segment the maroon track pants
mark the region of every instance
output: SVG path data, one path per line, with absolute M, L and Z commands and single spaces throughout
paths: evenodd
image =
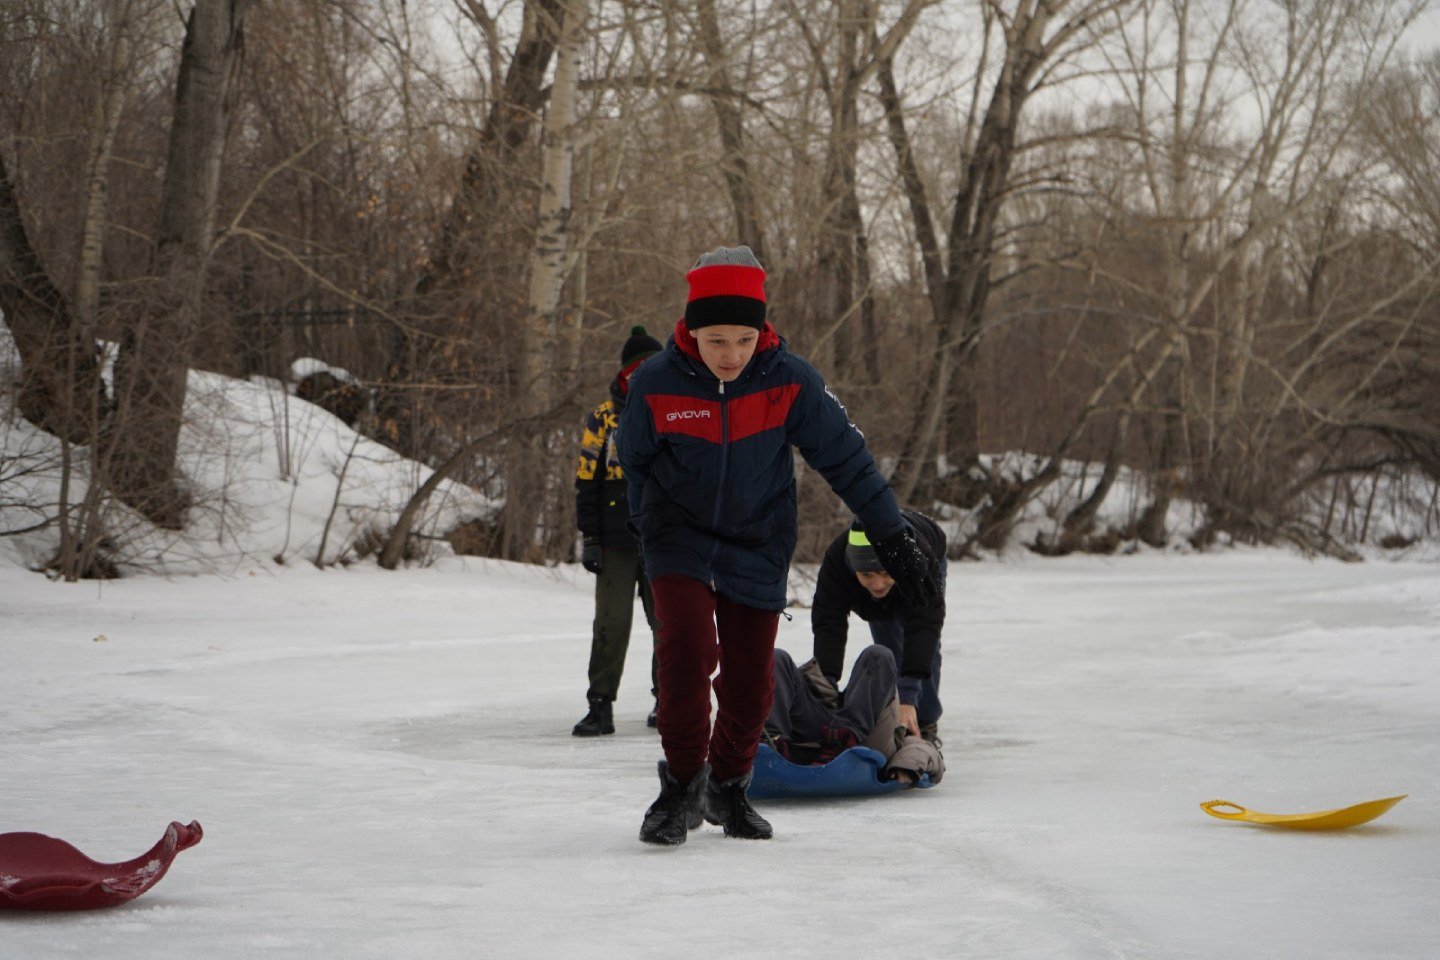
M 670 772 L 681 784 L 689 782 L 709 758 L 714 778 L 722 782 L 750 771 L 774 694 L 772 663 L 779 613 L 741 605 L 716 592 L 700 580 L 668 573 L 651 579 L 658 629 L 659 699 L 658 730 Z M 720 667 L 713 685 L 718 706 L 713 732 L 710 725 L 710 677 Z

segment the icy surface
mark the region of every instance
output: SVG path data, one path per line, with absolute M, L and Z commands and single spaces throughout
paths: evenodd
M 434 569 L 398 572 L 254 566 L 234 577 L 144 578 L 69 586 L 0 566 L 0 828 L 61 836 L 101 861 L 129 858 L 171 820 L 200 820 L 206 838 L 132 905 L 82 914 L 0 916 L 0 955 L 28 960 L 64 957 L 616 958 L 879 957 L 899 952 L 941 958 L 1434 958 L 1440 939 L 1440 576 L 1430 564 L 1310 562 L 1275 553 L 965 564 L 951 567 L 941 730 L 950 771 L 939 788 L 868 800 L 762 804 L 777 829 L 773 843 L 732 842 L 705 826 L 678 850 L 647 848 L 635 836 L 654 792 L 658 739 L 646 728 L 648 645 L 636 630 L 612 738 L 574 739 L 568 729 L 583 713 L 592 580 L 576 567 L 553 570 L 449 559 Z M 1213 820 L 1197 804 L 1219 797 L 1274 814 L 1324 809 L 1402 793 L 1411 796 L 1378 821 L 1339 834 L 1290 833 Z M 781 625 L 781 645 L 809 656 L 808 611 Z

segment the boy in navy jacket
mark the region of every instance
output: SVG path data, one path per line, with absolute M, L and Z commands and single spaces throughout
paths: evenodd
M 927 603 L 939 592 L 931 559 L 914 540 L 860 433 L 813 367 L 791 353 L 766 319 L 765 273 L 747 246 L 706 252 L 687 275 L 689 295 L 685 313 L 663 351 L 634 372 L 618 435 L 618 453 L 628 484 L 630 523 L 640 539 L 658 620 L 659 700 L 658 723 L 665 759 L 659 762 L 661 794 L 646 812 L 639 837 L 647 843 L 678 844 L 704 819 L 723 827 L 727 836 L 767 840 L 773 832 L 745 798 L 755 753 L 773 698 L 772 660 L 779 612 L 785 606 L 789 563 L 797 538 L 793 445 L 861 520 L 901 593 Z M 710 677 L 719 667 L 714 686 L 718 709 L 712 730 L 710 719 Z

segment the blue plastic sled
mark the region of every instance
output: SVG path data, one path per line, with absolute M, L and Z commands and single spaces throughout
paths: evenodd
M 885 756 L 878 751 L 862 746 L 850 747 L 826 765 L 810 766 L 793 764 L 782 757 L 766 743 L 760 743 L 755 761 L 753 776 L 747 795 L 752 799 L 802 798 L 880 795 L 911 789 L 899 781 L 881 779 L 880 775 L 885 765 Z M 915 788 L 933 787 L 928 774 L 921 777 Z

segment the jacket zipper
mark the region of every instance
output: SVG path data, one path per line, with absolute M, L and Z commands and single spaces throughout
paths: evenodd
M 721 460 L 714 515 L 712 519 L 712 530 L 719 531 L 723 505 L 724 485 L 728 468 L 729 437 L 728 432 L 728 404 L 725 392 L 725 381 L 718 379 L 718 389 L 720 396 L 721 428 Z M 717 536 L 711 552 L 710 561 L 713 577 L 713 568 L 720 544 Z

